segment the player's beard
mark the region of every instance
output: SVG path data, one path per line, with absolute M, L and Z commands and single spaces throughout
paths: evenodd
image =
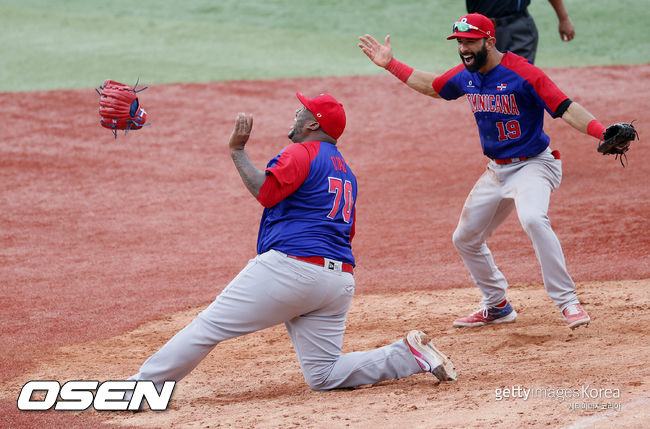
M 487 60 L 487 49 L 485 39 L 483 39 L 483 45 L 481 49 L 476 53 L 472 55 L 474 59 L 473 64 L 469 65 L 466 64 L 462 53 L 459 53 L 461 60 L 465 66 L 468 71 L 472 73 L 477 72 L 486 64 Z

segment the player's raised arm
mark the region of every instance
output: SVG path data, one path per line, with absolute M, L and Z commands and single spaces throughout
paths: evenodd
M 426 95 L 438 98 L 439 96 L 433 87 L 433 82 L 436 76 L 432 73 L 416 70 L 411 67 L 404 64 L 394 58 L 392 54 L 392 47 L 390 44 L 390 35 L 386 36 L 383 45 L 376 40 L 373 36 L 367 34 L 358 38 L 361 42 L 358 45 L 365 54 L 377 65 L 384 68 L 390 72 L 413 89 Z
M 256 168 L 244 150 L 250 136 L 253 124 L 253 116 L 240 112 L 237 117 L 235 123 L 229 142 L 229 146 L 232 159 L 245 185 L 252 195 L 257 198 L 261 187 L 267 177 L 264 172 Z

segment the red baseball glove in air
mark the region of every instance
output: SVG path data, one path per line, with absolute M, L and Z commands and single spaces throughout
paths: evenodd
M 100 94 L 99 106 L 100 124 L 104 127 L 112 130 L 117 139 L 117 130 L 125 130 L 125 133 L 131 130 L 137 130 L 146 125 L 147 112 L 140 104 L 138 98 L 137 93 L 147 88 L 147 87 L 138 90 L 134 89 L 137 85 L 132 88 L 124 84 L 108 79 L 96 91 Z

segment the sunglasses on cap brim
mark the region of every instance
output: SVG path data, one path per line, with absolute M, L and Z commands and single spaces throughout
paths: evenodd
M 477 27 L 466 22 L 460 21 L 459 22 L 455 22 L 452 27 L 452 31 L 455 33 L 460 32 L 466 32 L 470 30 L 475 30 L 479 32 L 484 35 L 488 38 L 493 37 L 489 35 L 484 31 Z

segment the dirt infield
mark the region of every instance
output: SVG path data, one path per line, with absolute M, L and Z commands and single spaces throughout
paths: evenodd
M 486 166 L 471 113 L 464 100 L 447 103 L 417 95 L 390 76 L 309 79 L 154 86 L 140 95 L 153 125 L 115 140 L 98 125 L 96 93 L 90 90 L 0 94 L 2 128 L 0 170 L 3 209 L 0 213 L 0 274 L 1 296 L 0 427 L 128 425 L 158 427 L 357 427 L 364 426 L 465 427 L 542 425 L 584 427 L 634 426 L 648 419 L 648 344 L 650 257 L 650 146 L 646 143 L 650 118 L 643 95 L 650 91 L 650 65 L 646 65 L 582 70 L 552 69 L 547 72 L 570 97 L 590 109 L 603 123 L 636 119 L 641 139 L 629 153 L 629 166 L 624 169 L 612 158 L 595 153 L 596 141 L 547 116 L 545 129 L 563 156 L 564 184 L 553 194 L 549 216 L 564 248 L 567 264 L 593 322 L 589 328 L 570 333 L 541 287 L 541 276 L 530 242 L 512 215 L 489 242 L 496 260 L 512 285 L 510 299 L 521 316 L 515 325 L 468 331 L 453 330 L 450 321 L 474 309 L 480 298 L 450 241 L 466 194 Z M 237 111 L 253 112 L 256 121 L 248 152 L 260 168 L 288 142 L 284 137 L 292 122 L 296 89 L 308 95 L 329 91 L 345 104 L 349 125 L 339 144 L 360 182 L 355 242 L 357 294 L 349 317 L 344 352 L 391 343 L 411 329 L 426 329 L 458 365 L 459 382 L 440 386 L 425 374 L 355 390 L 322 393 L 308 391 L 283 328 L 275 328 L 223 344 L 177 388 L 170 410 L 160 414 L 20 412 L 15 408 L 18 391 L 29 379 L 120 379 L 134 373 L 142 361 L 205 306 L 253 256 L 260 208 L 243 187 L 227 153 L 227 140 Z M 573 410 L 558 398 L 497 399 L 497 389 L 517 386 L 537 389 L 539 395 L 564 389 L 620 389 L 620 399 L 582 398 L 576 402 L 592 409 Z

